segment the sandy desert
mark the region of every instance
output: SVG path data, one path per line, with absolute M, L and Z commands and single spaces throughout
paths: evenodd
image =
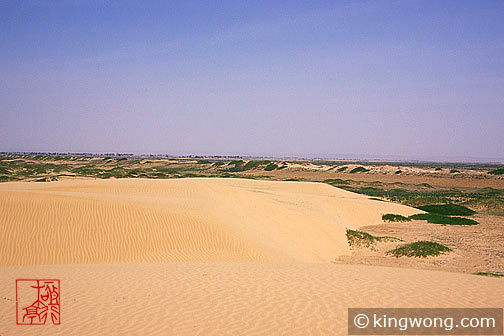
M 162 335 L 342 335 L 347 333 L 347 307 L 503 307 L 504 287 L 501 279 L 457 273 L 362 265 L 334 264 L 335 260 L 351 253 L 345 230 L 383 224 L 381 217 L 385 212 L 408 216 L 422 211 L 408 206 L 377 200 L 321 183 L 211 178 L 194 178 L 157 180 L 141 179 L 68 179 L 48 183 L 26 182 L 8 182 L 0 184 L 0 270 L 0 335 L 104 335 L 127 334 Z M 16 326 L 15 279 L 54 278 L 61 280 L 61 325 Z

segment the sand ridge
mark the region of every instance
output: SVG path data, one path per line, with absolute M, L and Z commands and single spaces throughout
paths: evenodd
M 406 206 L 378 201 L 321 183 L 264 181 L 243 179 L 190 178 L 163 180 L 135 179 L 103 180 L 68 180 L 45 183 L 30 182 L 18 183 L 1 183 L 0 188 L 0 222 L 4 231 L 0 238 L 0 265 L 66 264 L 81 263 L 176 261 L 284 261 L 329 262 L 337 256 L 349 252 L 344 229 L 382 223 L 381 215 L 388 212 L 409 215 L 420 211 Z

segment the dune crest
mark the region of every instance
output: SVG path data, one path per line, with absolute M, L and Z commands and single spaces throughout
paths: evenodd
M 4 183 L 0 185 L 0 221 L 4 233 L 0 237 L 0 265 L 64 264 L 85 263 L 173 261 L 282 261 L 329 262 L 338 256 L 349 252 L 344 229 L 381 223 L 381 215 L 388 212 L 409 215 L 419 211 L 402 205 L 370 200 L 367 196 L 359 195 L 320 183 L 261 181 L 256 180 L 195 178 L 162 180 L 132 179 L 108 180 L 69 180 L 47 183 Z

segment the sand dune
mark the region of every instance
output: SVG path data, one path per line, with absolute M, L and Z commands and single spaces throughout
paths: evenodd
M 303 263 L 231 262 L 199 263 L 142 263 L 24 266 L 3 267 L 0 278 L 0 307 L 0 335 L 305 335 L 346 335 L 347 307 L 502 307 L 504 303 L 504 288 L 502 280 L 463 274 L 368 266 Z M 16 326 L 14 280 L 18 277 L 38 277 L 45 277 L 61 279 L 61 326 Z
M 504 287 L 501 280 L 462 274 L 355 265 L 329 264 L 335 257 L 348 251 L 344 229 L 381 223 L 381 215 L 388 212 L 409 215 L 418 211 L 408 207 L 374 200 L 320 183 L 280 182 L 228 179 L 133 180 L 70 180 L 47 183 L 0 183 L 0 224 L 0 335 L 345 335 L 348 307 L 503 307 Z M 49 278 L 61 280 L 61 325 L 16 326 L 16 300 L 15 279 L 33 279 Z
M 258 181 L 237 179 L 180 179 L 166 180 L 124 179 L 120 180 L 70 180 L 46 183 L 27 182 L 23 183 L 1 183 L 0 188 L 0 221 L 3 231 L 0 237 L 0 265 L 10 265 L 172 261 L 283 261 L 328 262 L 348 251 L 344 229 L 381 223 L 381 214 L 390 212 L 408 215 L 419 211 L 405 206 L 377 201 L 320 183 Z

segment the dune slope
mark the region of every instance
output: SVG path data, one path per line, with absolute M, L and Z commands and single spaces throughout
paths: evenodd
M 504 288 L 502 280 L 463 274 L 370 266 L 303 263 L 233 262 L 185 263 L 136 263 L 68 265 L 22 266 L 3 267 L 0 273 L 0 297 L 0 335 L 276 335 L 347 335 L 347 307 L 437 307 L 441 308 L 500 307 L 504 306 Z M 14 280 L 19 277 L 36 278 L 50 277 L 61 280 L 61 325 L 54 326 L 50 323 L 43 326 L 15 326 L 16 310 Z
M 284 261 L 327 262 L 348 251 L 344 229 L 381 223 L 381 215 L 388 212 L 409 215 L 420 211 L 405 206 L 377 201 L 320 183 L 262 181 L 238 179 L 203 179 L 148 180 L 144 179 L 98 180 L 69 180 L 46 183 L 0 183 L 0 221 L 2 228 L 0 239 L 0 265 L 15 265 L 171 261 Z

